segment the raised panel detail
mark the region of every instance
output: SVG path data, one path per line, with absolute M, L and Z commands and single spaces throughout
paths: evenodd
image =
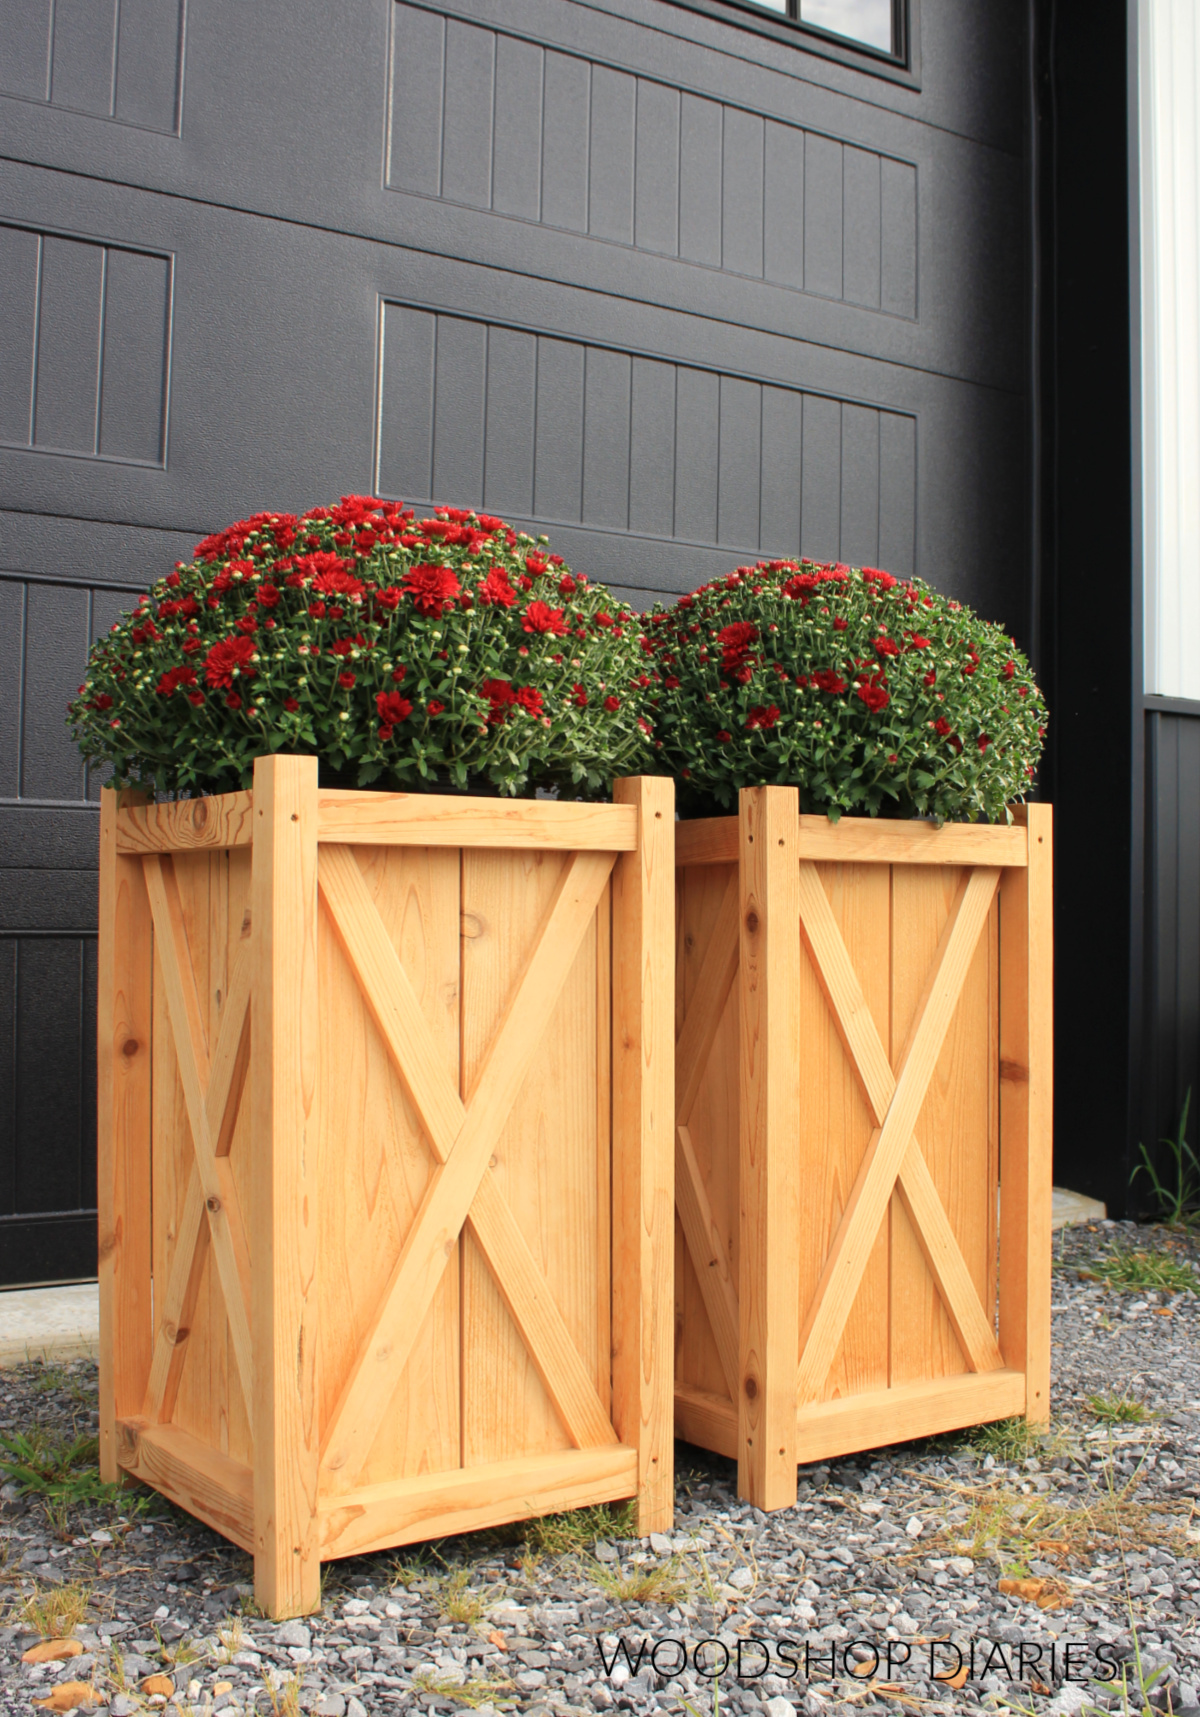
M 183 0 L 0 0 L 0 93 L 167 133 L 177 133 L 182 49 Z
M 0 300 L 5 310 L 7 337 L 0 349 L 0 444 L 158 466 L 164 464 L 170 327 L 171 263 L 168 257 L 0 224 Z
M 388 303 L 382 317 L 378 493 L 415 502 L 453 502 L 536 520 L 728 549 L 734 554 L 796 554 L 886 566 L 900 576 L 915 571 L 916 421 L 910 415 L 579 341 Z
M 547 48 L 397 0 L 393 9 L 391 120 L 387 178 L 389 188 L 483 209 L 910 319 L 917 311 L 916 168 L 911 164 L 575 55 Z

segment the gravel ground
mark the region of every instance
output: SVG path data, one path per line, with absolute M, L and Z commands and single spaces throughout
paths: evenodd
M 362 1717 L 377 1711 L 585 1713 L 614 1711 L 791 1713 L 1139 1710 L 1144 1701 L 1093 1681 L 1111 1665 L 1150 1684 L 1151 1704 L 1176 1711 L 1197 1706 L 1200 1662 L 1200 1300 L 1194 1291 L 1115 1286 L 1104 1277 L 1125 1254 L 1143 1253 L 1133 1273 L 1168 1266 L 1183 1285 L 1200 1269 L 1200 1244 L 1156 1230 L 1108 1223 L 1055 1238 L 1053 1423 L 1047 1438 L 1030 1438 L 1018 1423 L 801 1469 L 798 1507 L 769 1516 L 736 1501 L 733 1465 L 680 1444 L 675 1533 L 646 1540 L 624 1538 L 620 1513 L 545 1522 L 505 1535 L 480 1535 L 329 1566 L 321 1616 L 272 1626 L 253 1611 L 249 1559 L 206 1529 L 140 1491 L 58 1503 L 5 1484 L 0 1522 L 0 1713 L 29 1711 L 35 1699 L 62 1711 L 93 1698 L 116 1717 L 173 1702 L 171 1711 Z M 42 1439 L 44 1459 L 96 1430 L 95 1369 L 84 1362 L 0 1373 L 0 1436 Z M 72 1656 L 31 1664 L 21 1658 L 45 1636 L 69 1639 Z

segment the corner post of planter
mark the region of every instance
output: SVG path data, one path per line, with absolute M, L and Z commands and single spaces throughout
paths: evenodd
M 319 1430 L 317 1411 L 317 1078 L 319 1057 L 317 955 L 317 759 L 274 755 L 256 761 L 253 782 L 251 1059 L 252 1183 L 252 1288 L 255 1595 L 261 1607 L 274 1618 L 311 1613 L 320 1605 L 318 1494 Z
M 637 1534 L 671 1529 L 674 1504 L 673 1446 L 674 1100 L 674 926 L 675 922 L 674 783 L 662 777 L 631 777 L 614 782 L 613 802 L 637 806 L 637 848 L 618 855 L 613 874 L 612 1073 L 612 1394 L 614 1426 L 623 1443 L 638 1450 Z
M 799 1359 L 799 1080 L 798 1057 L 800 992 L 799 805 L 796 788 L 772 786 L 742 789 L 739 800 L 740 974 L 740 1387 L 738 1393 L 739 1495 L 765 1510 L 793 1505 L 797 1494 L 797 1378 Z
M 1049 1419 L 1050 1365 L 1053 1061 L 1052 809 L 1048 805 L 1030 804 L 1015 814 L 1027 829 L 1028 864 L 1004 870 L 1000 894 L 1000 1230 L 999 1342 L 1006 1366 L 1026 1374 L 1026 1419 L 1039 1424 Z
M 151 1160 L 151 1032 L 153 937 L 150 911 L 140 858 L 120 854 L 117 841 L 119 808 L 146 802 L 144 793 L 103 789 L 101 794 L 97 1022 L 98 1266 L 100 1309 L 100 1472 L 105 1483 L 118 1481 L 116 1421 L 141 1413 L 152 1357 Z

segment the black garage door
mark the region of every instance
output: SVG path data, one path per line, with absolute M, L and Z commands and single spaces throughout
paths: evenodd
M 257 508 L 298 509 L 354 488 L 413 501 L 476 504 L 548 530 L 569 560 L 641 600 L 681 591 L 751 555 L 801 552 L 917 572 L 1027 631 L 1025 20 L 1007 0 L 914 1 L 896 11 L 892 60 L 731 0 L 466 0 L 452 5 L 370 0 L 0 0 L 0 1280 L 79 1278 L 93 1270 L 95 795 L 62 726 L 90 637 L 201 535 Z M 877 29 L 878 0 L 802 0 L 803 17 L 865 30 Z

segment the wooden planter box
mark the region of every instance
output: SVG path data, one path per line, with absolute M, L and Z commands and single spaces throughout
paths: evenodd
M 795 1502 L 798 1464 L 1012 1415 L 1045 1421 L 1049 1403 L 1052 1016 L 1051 809 L 1030 804 L 1014 826 L 945 825 L 800 816 L 794 788 L 744 790 L 738 816 L 677 826 L 676 1428 L 682 1437 L 738 1459 L 740 1494 L 767 1509 Z
M 159 806 L 105 792 L 102 814 L 99 1043 L 100 1115 L 101 1464 L 108 1481 L 123 1468 L 254 1554 L 257 1600 L 276 1617 L 317 1608 L 321 1560 L 620 1498 L 636 1498 L 640 1533 L 668 1527 L 673 1507 L 670 1322 L 672 1053 L 669 1010 L 674 818 L 672 784 L 651 778 L 618 782 L 612 806 L 318 790 L 316 761 L 278 756 L 256 764 L 253 792 Z

